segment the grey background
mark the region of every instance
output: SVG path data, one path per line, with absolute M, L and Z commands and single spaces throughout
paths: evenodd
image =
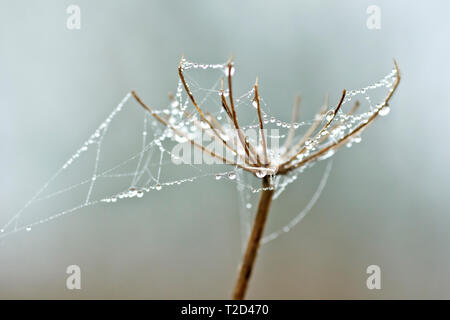
M 262 94 L 281 118 L 288 119 L 294 92 L 303 94 L 305 112 L 310 114 L 327 91 L 335 99 L 343 87 L 358 88 L 384 76 L 391 68 L 393 56 L 398 60 L 403 76 L 399 90 L 393 100 L 391 113 L 377 122 L 366 132 L 362 144 L 335 155 L 333 172 L 319 202 L 296 229 L 262 248 L 249 291 L 248 298 L 363 298 L 450 298 L 449 136 L 449 56 L 450 2 L 440 1 L 187 1 L 2 1 L 0 5 L 0 77 L 1 143 L 0 216 L 3 222 L 16 212 L 86 138 L 130 89 L 135 88 L 153 105 L 165 105 L 168 91 L 175 90 L 177 78 L 176 69 L 181 53 L 198 62 L 223 62 L 233 51 L 237 68 L 236 86 L 244 88 L 259 75 Z M 202 180 L 197 183 L 168 189 L 139 201 L 130 201 L 110 206 L 96 206 L 8 238 L 0 243 L 0 298 L 158 298 L 227 298 L 231 292 L 240 256 L 237 190 L 230 184 L 218 184 L 211 180 Z M 272 213 L 276 220 L 285 212 L 293 213 L 307 202 L 317 184 L 321 166 L 316 173 L 306 174 L 301 183 L 289 188 Z M 65 268 L 75 263 L 82 268 L 82 291 L 65 290 Z M 382 290 L 367 290 L 365 268 L 373 263 L 382 268 Z M 66 7 L 73 3 L 81 7 L 81 31 L 66 30 Z M 366 9 L 371 3 L 381 7 L 381 30 L 368 30 Z

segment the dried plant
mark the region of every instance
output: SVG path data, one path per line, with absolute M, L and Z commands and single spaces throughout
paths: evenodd
M 299 140 L 294 142 L 294 126 L 291 127 L 283 148 L 281 158 L 273 159 L 268 151 L 264 130 L 264 124 L 261 114 L 260 98 L 257 79 L 254 85 L 253 103 L 256 108 L 258 118 L 261 137 L 256 145 L 251 143 L 241 129 L 236 112 L 232 88 L 233 62 L 231 58 L 227 64 L 226 81 L 228 88 L 228 94 L 224 94 L 223 84 L 225 79 L 221 79 L 220 102 L 237 136 L 236 143 L 224 138 L 224 134 L 229 134 L 220 123 L 209 114 L 201 109 L 186 81 L 183 71 L 183 57 L 178 68 L 179 77 L 188 96 L 202 121 L 197 121 L 193 115 L 185 110 L 181 110 L 186 118 L 193 121 L 194 125 L 237 155 L 237 159 L 231 159 L 218 154 L 190 138 L 186 133 L 179 129 L 150 107 L 132 90 L 132 94 L 139 104 L 149 112 L 155 119 L 178 135 L 185 138 L 195 147 L 224 164 L 235 166 L 256 176 L 262 180 L 261 193 L 256 214 L 240 267 L 239 272 L 232 296 L 233 299 L 244 299 L 264 230 L 275 189 L 273 183 L 276 176 L 285 175 L 297 169 L 305 166 L 323 157 L 331 155 L 339 148 L 356 137 L 371 124 L 384 109 L 388 108 L 389 102 L 397 88 L 400 80 L 400 73 L 397 64 L 394 59 L 395 69 L 395 80 L 385 100 L 371 111 L 361 123 L 344 134 L 339 130 L 340 122 L 335 120 L 347 94 L 344 89 L 337 105 L 331 110 L 322 109 L 311 126 Z M 347 114 L 340 112 L 340 118 L 344 123 L 347 116 L 351 116 L 360 105 L 357 100 L 353 107 Z M 300 99 L 297 99 L 293 109 L 292 123 L 297 122 Z M 328 139 L 329 143 L 322 143 Z

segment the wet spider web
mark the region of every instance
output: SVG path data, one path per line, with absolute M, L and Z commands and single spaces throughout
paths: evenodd
M 118 202 L 145 197 L 147 193 L 161 192 L 170 187 L 194 183 L 200 179 L 210 179 L 216 182 L 234 183 L 237 187 L 240 206 L 241 229 L 242 241 L 246 239 L 249 233 L 261 187 L 260 178 L 238 168 L 214 162 L 207 154 L 201 152 L 201 161 L 189 161 L 173 150 L 178 144 L 188 144 L 186 137 L 195 138 L 202 135 L 202 124 L 180 80 L 166 108 L 153 110 L 187 136 L 180 136 L 154 119 L 151 114 L 139 107 L 128 92 L 101 124 L 19 211 L 5 218 L 0 216 L 0 239 L 22 231 L 30 231 L 46 223 L 96 205 L 113 205 Z M 394 83 L 396 72 L 394 68 L 390 73 L 377 82 L 360 89 L 347 91 L 343 105 L 334 121 L 333 131 L 323 144 L 334 141 L 368 119 L 381 104 Z M 231 127 L 220 101 L 221 80 L 228 75 L 227 63 L 203 64 L 183 60 L 182 65 L 188 86 L 203 110 L 226 130 Z M 284 151 L 283 142 L 291 135 L 297 142 L 315 121 L 327 121 L 327 112 L 306 121 L 282 121 L 274 116 L 268 103 L 260 97 L 264 125 L 268 130 L 267 140 L 279 142 L 276 147 L 267 146 L 272 159 L 276 161 Z M 285 225 L 280 228 L 271 228 L 261 242 L 266 243 L 289 231 L 303 219 L 317 201 L 325 187 L 332 168 L 331 157 L 334 152 L 328 152 L 316 161 L 327 160 L 327 164 L 312 196 L 301 211 L 286 216 Z M 254 88 L 234 97 L 242 130 L 257 129 L 259 125 L 254 102 Z M 274 200 L 278 199 L 289 185 L 296 183 L 301 173 L 315 163 L 310 163 L 285 175 L 272 177 L 275 190 Z M 349 115 L 347 113 L 357 99 L 361 102 L 360 112 Z M 348 147 L 362 140 L 359 134 L 347 143 Z M 383 116 L 389 112 L 389 107 L 384 107 L 379 113 Z M 251 142 L 257 145 L 257 138 L 250 138 Z M 326 105 L 325 110 L 332 110 L 334 106 Z M 186 111 L 194 116 L 186 119 Z M 228 96 L 229 92 L 225 87 L 224 96 Z M 230 73 L 235 73 L 234 66 Z

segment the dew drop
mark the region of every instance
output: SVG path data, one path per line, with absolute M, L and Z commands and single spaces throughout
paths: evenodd
M 236 173 L 235 172 L 231 172 L 228 174 L 228 178 L 231 180 L 237 179 L 236 178 Z
M 227 76 L 231 75 L 232 77 L 234 74 L 235 70 L 234 66 L 233 68 L 232 66 L 230 70 L 228 66 L 227 65 L 224 71 L 226 75 Z
M 189 140 L 185 137 L 177 135 L 174 136 L 176 137 L 174 137 L 177 142 L 179 143 L 183 143 L 188 141 Z
M 326 116 L 325 117 L 327 121 L 331 121 L 332 120 L 334 116 L 334 112 L 333 110 L 329 110 L 326 114 Z
M 129 197 L 132 197 L 136 196 L 137 192 L 135 188 L 130 188 L 129 190 L 129 194 L 128 192 Z
M 257 108 L 257 101 L 253 101 L 252 104 L 254 108 Z
M 389 114 L 390 110 L 390 107 L 387 106 L 383 107 L 381 110 L 380 108 L 379 115 L 382 116 L 387 116 L 385 115 Z
M 137 193 L 137 197 L 140 198 L 142 198 L 144 194 L 142 190 L 139 190 Z
M 331 149 L 330 150 L 326 152 L 323 156 L 320 157 L 320 160 L 324 160 L 331 157 L 335 154 L 335 150 Z
M 201 121 L 200 124 L 203 129 L 208 129 L 210 127 L 208 123 L 205 121 Z
M 262 170 L 258 170 L 256 173 L 256 176 L 259 178 L 263 178 L 267 175 L 267 171 L 263 169 L 260 169 Z
M 162 188 L 161 184 L 157 184 L 155 187 L 155 189 L 159 191 L 159 190 L 163 189 Z
M 27 226 L 26 229 L 26 231 L 31 231 L 31 226 Z
M 247 209 L 251 209 L 252 208 L 252 204 L 251 203 L 247 203 L 246 206 Z
M 222 177 L 222 175 L 220 174 L 216 174 L 215 178 L 216 180 L 220 180 Z

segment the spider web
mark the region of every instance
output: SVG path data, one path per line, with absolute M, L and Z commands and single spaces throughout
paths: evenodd
M 237 187 L 240 206 L 241 230 L 242 242 L 246 240 L 249 234 L 262 184 L 259 178 L 237 167 L 215 163 L 204 153 L 202 163 L 187 161 L 172 151 L 176 145 L 188 143 L 186 137 L 197 137 L 202 131 L 198 124 L 203 125 L 180 80 L 174 94 L 165 108 L 153 110 L 187 136 L 180 136 L 160 123 L 132 99 L 131 92 L 127 94 L 88 138 L 50 178 L 21 209 L 6 219 L 0 220 L 0 239 L 22 231 L 29 231 L 43 224 L 96 205 L 113 205 L 118 202 L 143 197 L 150 192 L 161 192 L 169 187 L 193 183 L 200 179 L 210 179 L 216 182 L 234 183 Z M 347 92 L 341 109 L 335 118 L 330 137 L 320 145 L 334 141 L 368 119 L 381 105 L 387 92 L 391 92 L 396 73 L 395 69 L 380 80 L 363 88 Z M 200 64 L 183 59 L 182 66 L 189 89 L 196 98 L 200 107 L 226 130 L 230 128 L 226 113 L 221 105 L 220 94 L 220 81 L 228 75 L 227 63 L 213 64 Z M 299 122 L 278 120 L 271 112 L 269 104 L 261 96 L 262 120 L 268 131 L 267 140 L 285 141 L 290 134 L 296 142 L 315 121 L 326 121 L 328 112 L 309 120 Z M 273 227 L 263 239 L 263 244 L 275 239 L 291 229 L 301 221 L 316 203 L 326 185 L 332 166 L 330 159 L 334 152 L 328 152 L 316 161 L 327 160 L 327 164 L 311 198 L 300 212 L 286 214 L 285 225 L 279 228 Z M 254 102 L 254 88 L 234 97 L 242 130 L 260 128 Z M 278 199 L 289 185 L 296 183 L 303 171 L 312 166 L 314 162 L 282 176 L 274 176 L 273 181 L 275 191 L 274 200 Z M 276 148 L 267 147 L 273 162 L 281 159 L 285 147 L 281 144 Z M 348 115 L 348 111 L 357 98 L 361 103 L 361 112 Z M 348 147 L 361 141 L 361 136 L 357 136 L 347 143 Z M 379 115 L 387 115 L 390 107 L 384 107 Z M 257 146 L 259 141 L 250 137 L 251 143 Z M 312 150 L 320 146 L 309 143 Z M 230 94 L 226 89 L 223 94 L 226 98 Z M 185 118 L 186 111 L 193 117 Z M 333 106 L 326 106 L 330 111 Z

